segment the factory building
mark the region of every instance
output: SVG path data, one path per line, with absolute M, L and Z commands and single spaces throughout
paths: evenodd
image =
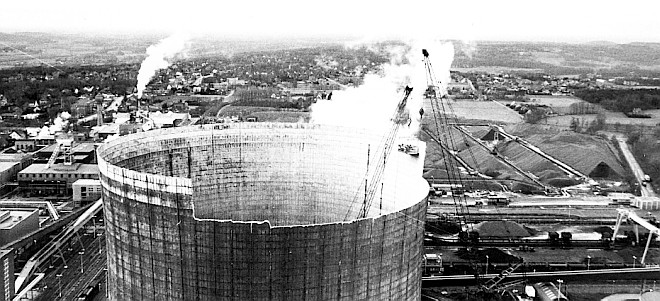
M 15 283 L 14 270 L 14 254 L 13 250 L 0 250 L 0 278 L 2 282 L 0 292 L 0 301 L 10 301 L 14 295 L 14 287 Z
M 21 151 L 17 151 L 12 149 L 11 148 L 12 152 L 8 151 L 11 149 L 8 149 L 0 153 L 0 162 L 18 162 L 20 165 L 20 171 L 33 163 L 33 153 L 26 153 Z
M 72 157 L 73 161 L 75 162 L 87 164 L 96 164 L 96 143 L 73 143 L 73 144 L 69 152 Z M 41 149 L 35 152 L 34 157 L 34 163 L 47 163 L 51 156 L 59 147 L 57 144 L 52 144 Z M 55 163 L 61 162 L 65 161 L 64 157 L 69 154 L 65 154 L 64 152 L 59 152 Z
M 21 169 L 21 165 L 20 162 L 0 162 L 0 186 L 1 186 L 16 179 L 16 176 Z
M 638 208 L 645 210 L 660 210 L 660 198 L 656 197 L 634 197 L 633 199 L 632 197 L 631 205 Z
M 74 182 L 80 179 L 99 179 L 99 170 L 97 164 L 89 164 L 75 163 L 68 165 L 59 163 L 54 165 L 42 164 L 33 164 L 18 173 L 18 181 L 21 188 L 28 190 L 33 194 L 38 195 L 47 195 L 51 196 L 58 195 L 72 195 L 72 186 Z
M 91 202 L 96 201 L 101 197 L 101 185 L 100 180 L 96 179 L 79 179 L 72 184 L 73 195 L 72 199 L 74 203 L 79 204 L 83 204 Z
M 374 167 L 383 157 L 376 151 L 384 133 L 329 126 L 302 124 L 239 123 L 235 124 L 157 130 L 120 137 L 101 146 L 98 151 L 106 225 L 109 300 L 419 300 L 421 296 L 422 245 L 429 184 L 422 178 L 424 149 L 418 157 L 395 151 L 390 155 L 372 202 L 365 202 L 364 185 L 368 166 Z
M 19 210 L 18 209 L 10 211 L 0 210 L 0 247 L 15 240 L 31 232 L 39 229 L 39 210 L 35 209 L 29 209 Z
M 48 137 L 37 137 L 33 138 L 19 139 L 15 141 L 15 146 L 17 150 L 25 151 L 27 152 L 34 151 L 49 145 L 53 144 L 57 141 L 53 135 Z

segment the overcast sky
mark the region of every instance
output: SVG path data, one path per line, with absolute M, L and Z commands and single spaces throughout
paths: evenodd
M 151 33 L 166 34 L 179 31 L 202 35 L 214 34 L 231 37 L 347 35 L 376 39 L 394 37 L 476 40 L 512 40 L 578 42 L 594 41 L 633 42 L 660 42 L 660 19 L 658 15 L 658 5 L 651 1 L 632 0 L 620 1 L 582 1 L 578 0 L 524 1 L 469 0 L 465 1 L 385 1 L 329 0 L 323 1 L 301 0 L 251 1 L 250 0 L 218 1 L 187 0 L 183 1 L 94 0 L 23 0 L 19 1 L 4 1 L 0 6 L 0 32 L 38 31 L 76 33 L 82 32 L 127 33 Z

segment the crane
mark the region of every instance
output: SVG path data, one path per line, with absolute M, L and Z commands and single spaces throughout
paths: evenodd
M 637 215 L 634 211 L 627 209 L 617 209 L 618 213 L 617 218 L 615 229 L 612 237 L 613 241 L 616 240 L 616 236 L 620 229 L 621 223 L 627 219 L 635 222 L 634 230 L 636 237 L 637 243 L 639 243 L 639 234 L 638 225 L 640 225 L 648 230 L 649 232 L 648 238 L 645 247 L 640 263 L 643 265 L 645 264 L 645 260 L 650 246 L 651 240 L 660 235 L 660 229 L 645 219 Z
M 385 166 L 391 154 L 395 139 L 401 124 L 406 123 L 408 119 L 405 115 L 405 108 L 409 97 L 413 89 L 412 87 L 406 86 L 403 91 L 403 96 L 397 106 L 391 119 L 392 125 L 384 139 L 384 143 L 380 145 L 381 147 L 377 153 L 376 158 L 382 158 L 382 160 L 377 160 L 376 166 L 371 171 L 368 169 L 358 190 L 345 217 L 346 221 L 351 213 L 352 205 L 357 203 L 361 197 L 360 192 L 364 188 L 364 199 L 358 215 L 359 218 L 365 218 L 368 214 L 378 187 L 382 185 L 381 181 L 384 173 Z
M 430 131 L 424 131 L 435 141 L 449 150 L 455 150 L 454 144 L 455 140 L 452 133 L 453 125 L 447 120 L 449 116 L 454 116 L 450 102 L 446 101 L 448 97 L 445 89 L 441 89 L 441 83 L 436 79 L 431 62 L 429 58 L 429 53 L 425 48 L 422 51 L 424 57 L 423 61 L 425 66 L 428 86 L 424 94 L 425 98 L 429 99 L 433 113 L 433 120 L 437 133 L 435 138 Z M 469 211 L 465 203 L 464 195 L 460 193 L 451 193 L 453 198 L 460 227 L 459 239 L 470 245 L 477 242 L 479 236 L 473 231 L 467 231 L 470 224 L 468 221 Z M 482 288 L 487 291 L 495 289 L 499 283 L 516 269 L 522 265 L 522 260 L 506 270 L 502 271 L 500 275 L 489 280 L 482 284 Z M 453 160 L 445 160 L 447 175 L 448 179 L 451 184 L 460 184 L 462 187 L 462 177 L 456 162 Z M 475 277 L 479 282 L 479 268 L 469 259 L 470 264 L 473 268 L 475 272 Z M 463 135 L 463 140 L 467 145 L 466 133 L 462 131 L 458 132 Z M 468 147 L 469 152 L 476 166 L 476 161 L 470 147 Z M 441 127 L 445 129 L 444 135 L 440 135 Z
M 450 150 L 455 150 L 453 138 L 450 125 L 446 117 L 447 114 L 443 100 L 448 98 L 445 90 L 440 88 L 441 82 L 437 80 L 429 57 L 429 53 L 426 49 L 422 49 L 424 66 L 426 71 L 427 88 L 424 94 L 425 98 L 429 99 L 433 114 L 433 120 L 437 133 L 432 133 L 428 130 L 423 131 L 435 141 Z M 459 219 L 459 223 L 462 229 L 469 224 L 467 220 L 469 213 L 467 209 L 464 205 L 465 201 L 462 197 L 462 194 L 452 194 L 453 199 L 456 207 L 456 214 Z M 451 184 L 462 184 L 461 174 L 453 160 L 445 160 L 447 176 Z M 445 128 L 445 135 L 440 134 L 441 128 Z

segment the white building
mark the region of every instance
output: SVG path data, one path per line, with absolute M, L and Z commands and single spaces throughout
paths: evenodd
M 98 200 L 101 196 L 101 185 L 100 180 L 96 179 L 79 179 L 72 184 L 73 194 L 73 203 L 79 203 L 92 202 Z

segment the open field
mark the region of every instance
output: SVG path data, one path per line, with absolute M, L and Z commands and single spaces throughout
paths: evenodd
M 604 111 L 606 118 L 606 123 L 613 125 L 617 123 L 623 125 L 631 124 L 629 125 L 655 126 L 660 124 L 660 110 L 649 110 L 643 112 L 654 116 L 651 118 L 630 118 L 619 112 Z M 572 119 L 575 118 L 585 122 L 591 122 L 596 118 L 597 114 L 584 114 L 580 115 L 567 115 L 550 117 L 540 122 L 542 124 L 556 125 L 558 126 L 569 127 Z
M 567 95 L 529 95 L 529 101 L 525 103 L 530 104 L 545 105 L 551 107 L 553 111 L 560 115 L 569 114 L 571 113 L 570 106 L 575 103 L 585 102 L 579 98 L 573 96 Z M 511 103 L 511 100 L 496 100 L 500 103 L 505 105 Z M 601 111 L 600 106 L 596 105 Z
M 584 101 L 576 97 L 568 95 L 562 95 L 558 96 L 550 95 L 530 95 L 530 102 L 543 105 L 546 105 L 554 109 L 554 111 L 560 114 L 565 113 L 569 113 L 570 104 L 571 105 L 575 103 L 584 102 Z
M 521 72 L 540 73 L 544 72 L 544 69 L 538 68 L 517 68 L 513 67 L 493 66 L 479 66 L 475 67 L 455 67 L 451 68 L 451 71 L 466 73 L 474 72 L 475 73 L 489 73 L 493 74 L 509 72 Z
M 0 54 L 0 68 L 8 68 L 18 66 L 38 66 L 42 64 L 58 67 L 59 66 L 105 64 L 137 63 L 145 57 L 145 49 L 158 39 L 154 37 L 146 37 L 146 36 L 130 38 L 116 36 L 104 38 L 86 35 L 64 35 L 41 33 L 0 34 L 0 48 L 4 49 Z
M 455 101 L 451 100 L 450 104 L 458 118 L 462 118 L 470 120 L 483 120 L 506 123 L 523 123 L 523 116 L 514 111 L 497 102 L 491 101 L 483 101 L 461 100 Z M 425 106 L 425 115 L 431 116 L 433 112 L 430 107 Z

